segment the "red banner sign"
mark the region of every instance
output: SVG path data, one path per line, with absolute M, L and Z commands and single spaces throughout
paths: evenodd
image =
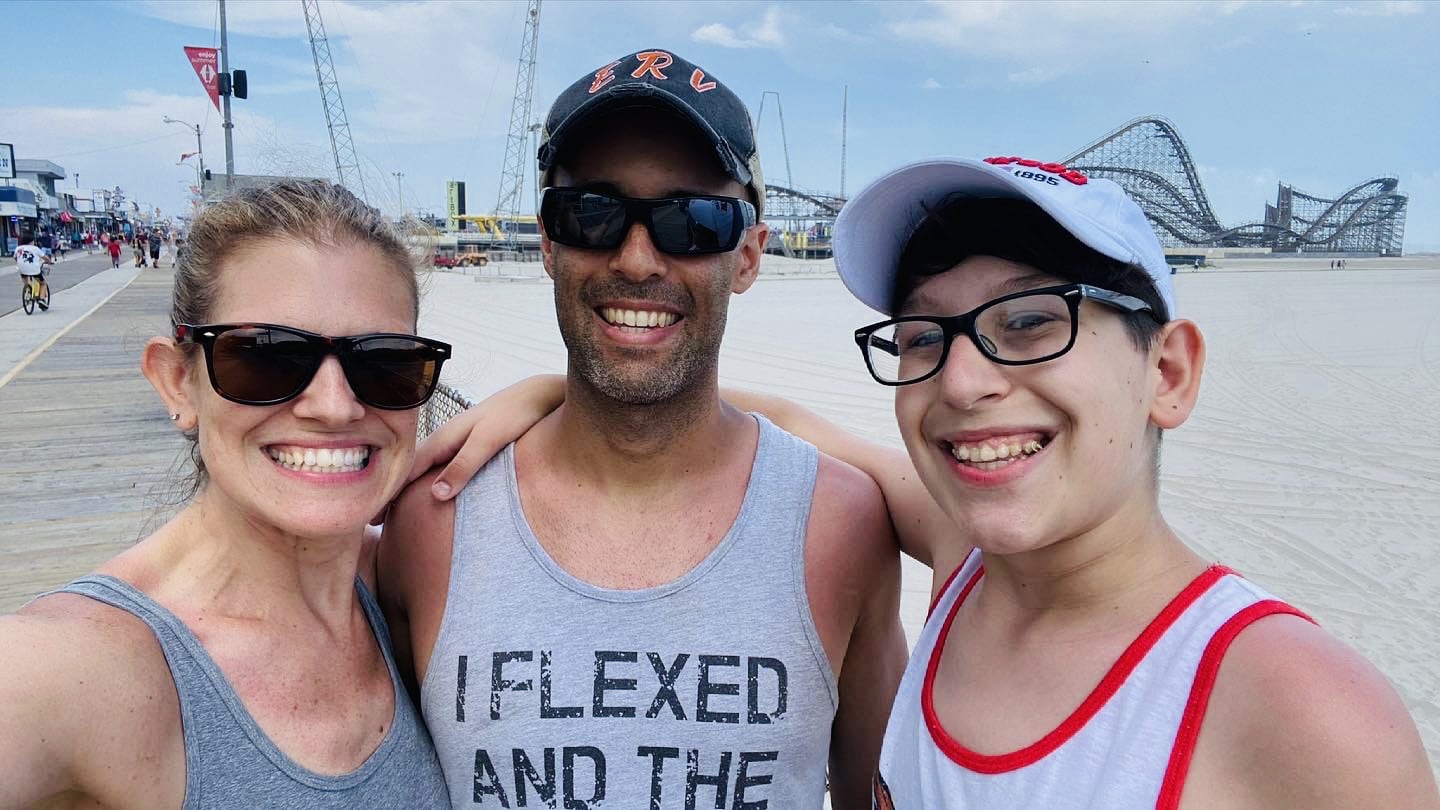
M 220 111 L 219 88 L 218 50 L 213 48 L 185 46 L 184 50 L 198 76 L 216 107 Z

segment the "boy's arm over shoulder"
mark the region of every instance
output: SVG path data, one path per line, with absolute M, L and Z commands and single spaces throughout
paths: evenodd
M 954 524 L 929 494 L 905 451 L 862 438 L 785 398 L 726 388 L 722 393 L 726 401 L 743 410 L 760 412 L 781 428 L 808 441 L 825 453 L 864 472 L 879 486 L 901 549 L 908 555 L 927 566 L 932 566 L 941 552 L 961 542 Z M 963 557 L 965 549 L 949 555 Z
M 870 807 L 870 786 L 878 761 L 885 725 L 907 659 L 907 648 L 899 617 L 900 571 L 899 549 L 884 499 L 877 484 L 867 474 L 839 460 L 821 454 L 806 543 L 807 587 L 816 621 L 839 682 L 840 703 L 832 732 L 830 781 L 833 806 L 838 810 Z
M 448 590 L 456 501 L 437 501 L 431 493 L 431 486 L 440 470 L 434 470 L 415 480 L 404 489 L 388 512 L 378 551 L 377 578 L 380 603 L 390 629 L 396 660 L 407 686 L 418 702 L 419 689 L 443 616 Z
M 1440 798 L 1427 756 L 1411 716 L 1393 687 L 1377 668 L 1320 628 L 1297 616 L 1283 615 L 1260 619 L 1236 636 L 1219 669 L 1194 756 L 1195 769 L 1212 777 L 1194 786 L 1197 792 L 1218 796 L 1215 783 L 1232 785 L 1238 806 L 1316 810 L 1364 807 L 1440 809 Z
M 5 652 L 0 681 L 0 808 L 29 807 L 59 794 L 86 796 L 107 807 L 179 807 L 184 798 L 185 780 L 183 733 L 174 685 L 157 642 L 147 628 L 137 620 L 78 596 L 62 594 L 43 598 L 14 615 L 0 616 L 0 646 Z

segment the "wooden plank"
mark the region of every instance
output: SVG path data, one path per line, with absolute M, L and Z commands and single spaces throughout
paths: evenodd
M 171 514 L 167 501 L 184 465 L 186 443 L 171 424 L 158 398 L 139 370 L 139 359 L 146 339 L 167 332 L 172 276 L 168 269 L 147 271 L 44 352 L 0 391 L 0 502 L 6 505 L 0 517 L 0 612 L 12 611 L 37 594 L 63 584 L 131 545 Z

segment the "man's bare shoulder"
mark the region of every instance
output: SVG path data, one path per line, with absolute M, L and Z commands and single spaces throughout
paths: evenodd
M 885 500 L 877 483 L 862 470 L 821 452 L 819 456 L 811 514 L 811 529 L 821 531 L 820 540 L 842 543 L 857 553 L 862 549 L 888 554 L 898 553 Z
M 1236 636 L 1220 667 L 1196 752 L 1196 765 L 1242 792 L 1255 807 L 1335 808 L 1365 806 L 1437 808 L 1440 804 L 1424 748 L 1409 713 L 1390 682 L 1370 663 L 1322 629 L 1298 616 L 1282 615 L 1259 620 Z
M 898 579 L 899 548 L 880 487 L 866 474 L 855 467 L 822 453 L 819 459 L 806 539 L 806 563 L 813 601 L 827 602 L 816 589 L 820 588 L 854 596 L 862 596 L 887 585 L 887 574 L 893 569 Z M 822 611 L 839 607 L 836 603 L 815 606 Z M 850 610 L 841 610 L 840 615 L 849 614 Z
M 161 648 L 149 628 L 129 613 L 75 594 L 55 594 L 32 602 L 15 615 L 0 617 L 0 649 L 6 650 L 6 663 L 0 672 L 0 748 L 12 752 L 11 764 L 28 760 L 42 779 L 59 780 L 69 789 L 128 794 L 127 784 L 141 778 L 152 792 L 162 764 L 183 761 L 183 735 L 174 683 Z

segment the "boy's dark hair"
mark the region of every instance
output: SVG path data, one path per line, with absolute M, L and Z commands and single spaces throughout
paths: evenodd
M 1153 312 L 1119 313 L 1136 347 L 1147 351 L 1171 314 L 1144 268 L 1107 257 L 1079 241 L 1036 205 L 1026 200 L 1003 198 L 979 198 L 956 193 L 932 207 L 902 250 L 890 311 L 897 313 L 924 278 L 943 273 L 971 256 L 991 256 L 1023 264 L 1070 282 L 1089 284 L 1146 301 Z

